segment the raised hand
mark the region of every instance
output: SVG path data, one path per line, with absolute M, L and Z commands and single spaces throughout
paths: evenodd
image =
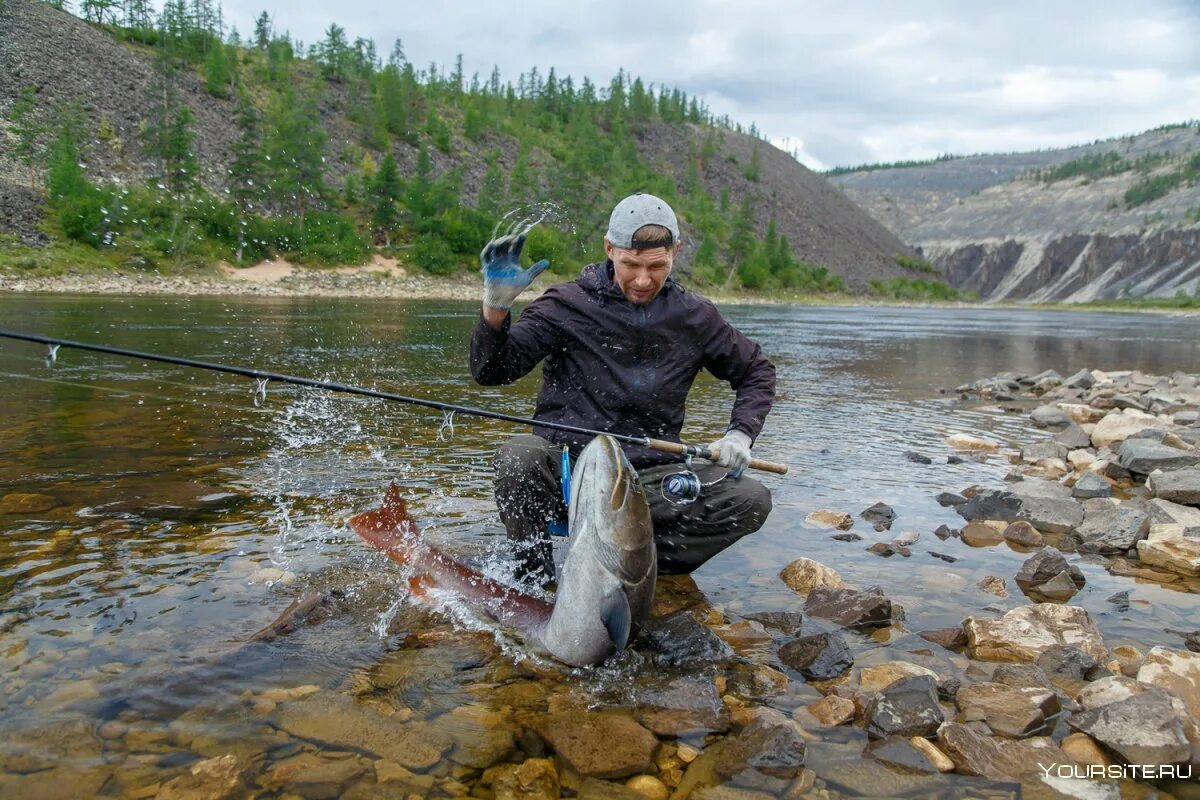
M 480 254 L 484 281 L 483 306 L 506 311 L 510 309 L 517 296 L 529 286 L 549 265 L 549 261 L 544 259 L 523 270 L 520 265 L 520 257 L 526 236 L 503 236 L 488 243 Z

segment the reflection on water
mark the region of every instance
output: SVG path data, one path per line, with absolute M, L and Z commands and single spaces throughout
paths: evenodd
M 404 589 L 391 566 L 348 534 L 343 520 L 374 503 L 391 479 L 404 486 L 423 528 L 451 551 L 502 569 L 503 536 L 490 495 L 490 454 L 512 428 L 460 416 L 449 439 L 438 414 L 393 404 L 271 384 L 265 404 L 255 407 L 253 381 L 64 349 L 52 368 L 31 344 L 0 342 L 0 531 L 0 791 L 32 776 L 48 791 L 141 796 L 197 759 L 231 753 L 262 758 L 259 786 L 272 767 L 310 757 L 314 742 L 378 756 L 387 745 L 352 739 L 374 725 L 422 725 L 429 742 L 446 735 L 456 744 L 415 769 L 417 792 L 435 796 L 478 781 L 480 768 L 461 750 L 536 751 L 523 717 L 576 705 L 593 708 L 635 704 L 656 671 L 635 651 L 603 669 L 570 673 L 523 653 L 516 642 L 454 627 L 437 614 L 398 601 Z M 777 507 L 764 529 L 708 563 L 674 596 L 665 588 L 658 609 L 694 607 L 715 622 L 767 611 L 797 611 L 802 602 L 777 579 L 781 567 L 801 554 L 834 566 L 855 586 L 879 585 L 907 610 L 906 631 L 957 625 L 966 614 L 1015 608 L 1023 598 L 1000 599 L 975 588 L 984 575 L 1013 576 L 1025 556 L 1002 547 L 978 550 L 932 537 L 934 527 L 957 520 L 933 495 L 973 484 L 998 485 L 1008 466 L 1003 459 L 947 465 L 945 435 L 961 431 L 1019 443 L 1033 437 L 1025 418 L 963 404 L 938 390 L 1006 370 L 1137 368 L 1162 374 L 1200 364 L 1200 321 L 1159 316 L 1005 311 L 733 307 L 727 314 L 765 348 L 780 370 L 779 399 L 755 453 L 792 465 L 787 478 L 766 477 Z M 0 297 L 0 327 L 365 385 L 522 415 L 532 413 L 536 374 L 512 387 L 477 387 L 468 379 L 467 346 L 475 309 L 463 303 L 293 299 Z M 1096 618 L 1108 644 L 1180 645 L 1169 629 L 1195 628 L 1196 595 L 1120 578 L 1084 562 L 1087 586 L 1074 600 Z M 818 507 L 856 512 L 881 499 L 897 509 L 899 530 L 922 534 L 911 558 L 880 559 L 862 548 L 879 537 L 860 523 L 863 543 L 842 543 L 803 522 Z M 334 615 L 269 642 L 244 642 L 305 590 L 338 589 Z M 929 656 L 928 644 L 900 631 L 884 637 L 849 636 L 860 666 L 899 657 L 961 674 L 962 660 Z M 727 387 L 703 378 L 690 398 L 685 435 L 704 443 L 723 431 L 731 398 Z M 856 732 L 810 749 L 809 765 L 822 777 L 861 749 Z M 760 691 L 761 701 L 784 711 L 813 700 L 817 692 L 794 679 L 784 690 Z M 463 732 L 507 727 L 517 738 L 501 741 Z M 1130 590 L 1130 609 L 1121 612 L 1106 598 Z M 932 457 L 932 466 L 905 460 L 910 449 Z M 279 694 L 297 687 L 314 687 L 304 700 Z M 757 659 L 778 669 L 770 646 Z M 931 549 L 959 559 L 951 564 L 930 556 Z M 501 716 L 475 719 L 471 707 Z

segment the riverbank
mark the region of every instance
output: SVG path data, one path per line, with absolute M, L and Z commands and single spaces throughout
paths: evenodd
M 53 294 L 282 297 L 476 300 L 481 288 L 477 276 L 462 274 L 446 278 L 408 270 L 393 260 L 376 254 L 370 264 L 316 268 L 295 265 L 285 260 L 265 261 L 251 267 L 238 267 L 222 262 L 211 268 L 179 269 L 167 272 L 131 272 L 85 266 L 57 271 L 0 269 L 0 292 Z M 1198 308 L 1135 304 L 1040 305 L 975 303 L 941 300 L 907 301 L 856 294 L 811 294 L 774 291 L 766 295 L 704 287 L 698 291 L 720 304 L 874 307 L 920 307 L 1012 309 L 1036 308 L 1059 311 L 1093 311 L 1200 316 Z M 539 293 L 536 284 L 529 292 L 530 299 Z M 565 278 L 552 275 L 546 285 Z

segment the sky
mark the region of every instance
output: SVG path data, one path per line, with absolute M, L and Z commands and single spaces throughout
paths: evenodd
M 813 169 L 981 152 L 1011 152 L 1080 144 L 1200 117 L 1200 0 L 941 2 L 927 0 L 844 2 L 716 0 L 542 0 L 379 3 L 365 0 L 224 0 L 225 19 L 246 36 L 253 28 L 252 19 L 265 9 L 294 38 L 311 45 L 335 21 L 353 37 L 373 38 L 384 57 L 399 37 L 409 60 L 420 68 L 434 62 L 450 67 L 461 53 L 467 75 L 489 76 L 494 65 L 512 82 L 532 66 L 606 86 L 621 67 L 655 86 L 677 87 L 704 100 L 713 112 L 758 128 L 765 136 Z

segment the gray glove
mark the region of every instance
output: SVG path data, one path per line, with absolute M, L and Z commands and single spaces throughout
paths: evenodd
M 709 445 L 709 449 L 714 453 L 718 465 L 728 468 L 732 477 L 739 478 L 751 459 L 751 438 L 743 432 L 735 429 L 727 432 L 724 437 Z
M 520 268 L 520 258 L 525 239 L 525 235 L 501 237 L 488 243 L 481 253 L 481 262 L 484 279 L 483 306 L 508 311 L 518 295 L 531 284 L 534 279 L 549 266 L 549 260 L 541 260 L 527 269 Z

